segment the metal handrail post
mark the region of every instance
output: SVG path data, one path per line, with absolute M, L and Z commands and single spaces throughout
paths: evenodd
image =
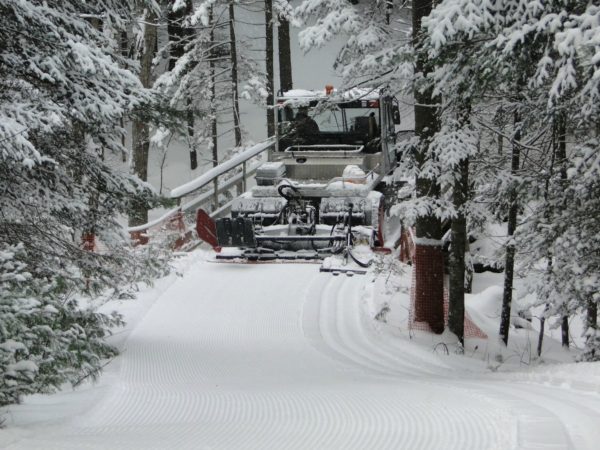
M 216 211 L 219 207 L 219 196 L 218 181 L 218 177 L 215 177 L 213 181 L 213 187 L 214 191 L 213 198 L 213 211 Z
M 245 162 L 243 162 L 242 167 L 242 174 L 243 172 L 242 181 L 242 192 L 245 192 L 247 188 L 247 163 Z

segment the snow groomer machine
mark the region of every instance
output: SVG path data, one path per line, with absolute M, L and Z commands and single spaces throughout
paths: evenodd
M 217 255 L 218 259 L 245 259 L 250 261 L 320 259 L 333 255 L 342 255 L 364 265 L 352 252 L 355 245 L 362 244 L 376 250 L 382 249 L 384 242 L 385 177 L 393 171 L 397 164 L 395 125 L 400 123 L 399 109 L 395 100 L 386 90 L 356 89 L 339 93 L 329 86 L 324 92 L 297 90 L 289 91 L 277 98 L 276 112 L 277 130 L 275 149 L 256 171 L 256 185 L 233 201 L 230 217 L 215 220 L 217 239 L 222 251 Z

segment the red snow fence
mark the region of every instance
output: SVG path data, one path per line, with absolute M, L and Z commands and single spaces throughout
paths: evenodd
M 412 276 L 412 283 L 410 296 L 409 329 L 430 332 L 434 332 L 427 321 L 417 320 L 416 309 L 416 292 L 417 274 L 416 263 L 413 267 Z M 488 338 L 487 334 L 480 329 L 473 321 L 467 312 L 465 310 L 464 329 L 464 338 L 477 338 L 486 339 Z M 444 327 L 448 327 L 448 320 L 449 298 L 448 291 L 445 281 L 443 284 L 443 321 Z M 421 308 L 421 311 L 426 308 Z
M 444 332 L 444 313 L 442 301 L 444 290 L 444 259 L 441 245 L 424 244 L 416 243 L 414 252 L 413 265 L 413 283 L 411 292 L 414 299 L 411 309 L 415 322 L 421 322 L 427 324 L 430 330 L 435 333 L 440 334 Z
M 192 232 L 187 229 L 184 219 L 184 213 L 180 210 L 173 216 L 169 220 L 166 225 L 167 230 L 178 232 L 179 236 L 172 245 L 173 250 L 177 250 L 181 249 L 184 245 L 191 241 L 192 237 Z
M 172 250 L 179 250 L 192 240 L 192 231 L 188 230 L 184 218 L 184 214 L 180 209 L 167 217 L 150 223 L 148 227 L 142 230 L 141 227 L 133 227 L 136 231 L 130 231 L 130 236 L 134 246 L 148 244 L 151 238 L 163 238 L 170 235 L 173 240 L 170 245 Z
M 83 233 L 82 236 L 82 246 L 83 250 L 93 252 L 96 250 L 96 238 L 94 233 Z
M 448 325 L 449 298 L 446 278 L 444 274 L 444 259 L 441 242 L 439 246 L 431 242 L 421 242 L 415 238 L 414 231 L 409 227 L 402 229 L 400 248 L 400 261 L 413 264 L 412 277 L 412 283 L 410 296 L 409 329 L 431 332 L 441 334 Z M 489 338 L 473 321 L 465 310 L 464 331 L 464 338 Z
M 149 241 L 149 237 L 146 233 L 146 231 L 134 231 L 129 233 L 134 246 L 142 245 L 146 245 Z

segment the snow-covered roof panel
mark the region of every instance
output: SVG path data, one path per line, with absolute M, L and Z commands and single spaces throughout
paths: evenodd
M 287 91 L 279 98 L 293 98 L 314 97 L 325 97 L 325 91 L 316 91 L 300 89 L 292 89 L 294 90 Z
M 300 89 L 295 89 L 287 91 L 277 98 L 281 100 L 314 100 L 329 98 L 333 101 L 369 100 L 375 100 L 379 98 L 379 88 L 354 88 L 346 91 L 341 91 L 334 89 L 332 93 L 328 95 L 324 90 L 317 91 Z

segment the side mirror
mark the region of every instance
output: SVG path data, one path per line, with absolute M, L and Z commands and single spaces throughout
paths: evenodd
M 392 114 L 393 122 L 396 126 L 397 125 L 401 124 L 401 120 L 399 107 L 397 104 L 393 104 L 392 109 Z

